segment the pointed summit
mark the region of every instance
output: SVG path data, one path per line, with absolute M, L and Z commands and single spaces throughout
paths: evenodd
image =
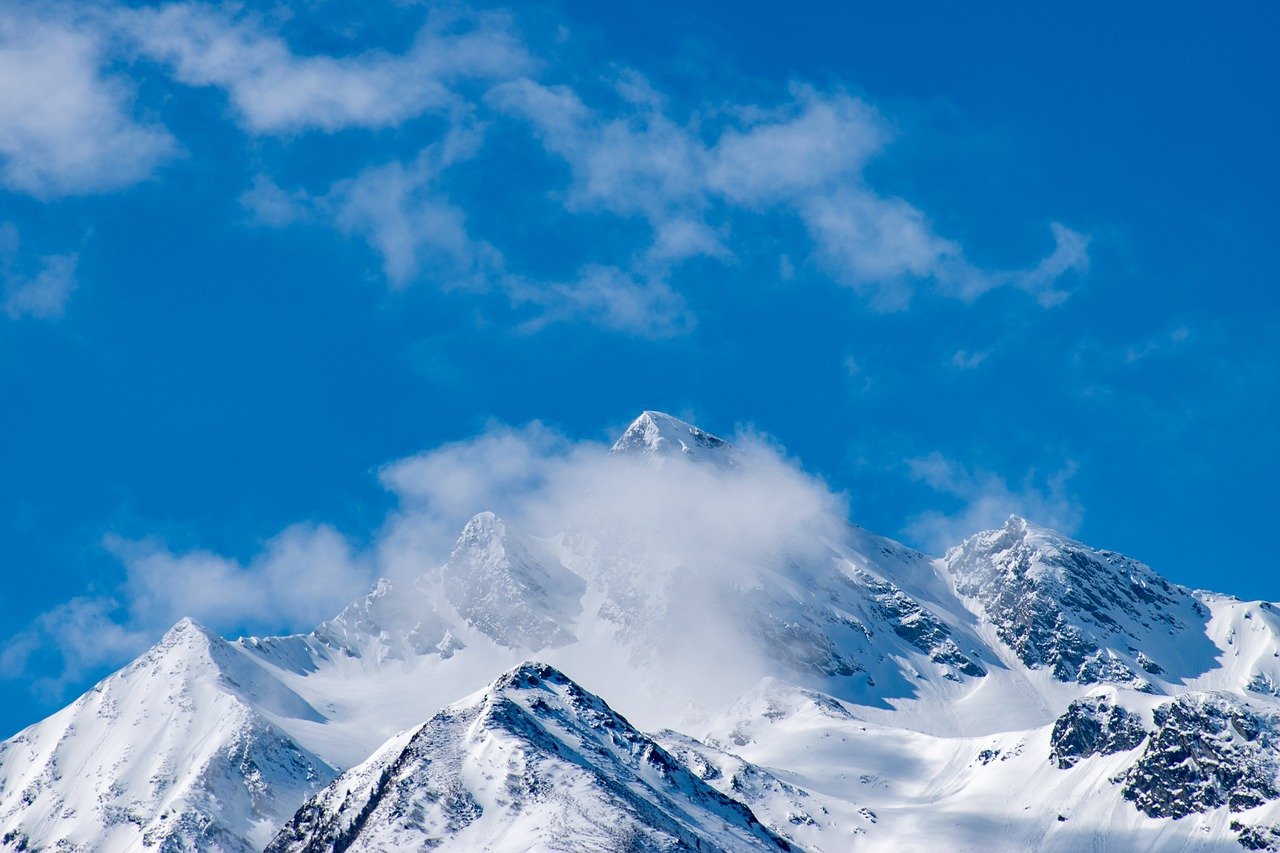
M 1189 590 L 1166 580 L 1144 564 L 1116 552 L 1095 549 L 1012 514 L 1001 528 L 977 533 L 947 552 L 944 561 L 957 593 L 996 628 L 996 634 L 1027 668 L 1047 668 L 1058 681 L 1085 684 L 1114 684 L 1156 693 L 1151 676 L 1174 680 L 1199 676 L 1211 666 L 1215 650 L 1203 632 L 1208 613 Z
M 736 464 L 734 448 L 730 443 L 693 425 L 664 413 L 646 410 L 633 422 L 613 446 L 611 452 L 651 459 L 684 456 L 688 457 L 712 459 L 721 464 Z
M 580 600 L 586 586 L 581 578 L 562 565 L 556 555 L 545 544 L 510 528 L 493 512 L 481 512 L 468 522 L 441 572 L 445 595 L 463 619 L 500 645 L 534 651 L 566 645 L 576 640 L 572 628 L 582 610 Z
M 267 848 L 272 853 L 303 853 L 315 850 L 512 850 L 516 849 L 785 851 L 794 849 L 781 837 L 762 825 L 748 807 L 715 789 L 594 695 L 551 666 L 530 662 L 507 672 L 485 689 L 440 711 L 425 723 L 393 738 L 372 756 L 306 803 Z

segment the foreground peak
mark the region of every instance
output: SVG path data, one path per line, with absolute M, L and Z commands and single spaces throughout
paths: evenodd
M 665 413 L 646 410 L 634 421 L 612 447 L 613 453 L 634 455 L 651 458 L 684 455 L 695 457 L 707 457 L 728 461 L 734 448 L 728 442 L 693 425 Z

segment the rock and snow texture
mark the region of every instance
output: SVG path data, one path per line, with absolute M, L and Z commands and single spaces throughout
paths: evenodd
M 722 465 L 736 465 L 737 451 L 730 443 L 695 426 L 666 414 L 654 411 L 645 411 L 635 420 L 613 446 L 612 450 L 615 454 L 630 455 L 650 460 L 659 460 L 673 456 L 685 456 Z
M 1046 667 L 1057 680 L 1083 684 L 1110 683 L 1150 690 L 1153 677 L 1190 678 L 1211 667 L 1215 651 L 1204 630 L 1210 612 L 1189 590 L 1166 581 L 1146 565 L 1114 552 L 1095 550 L 1014 516 L 999 530 L 976 534 L 945 555 L 958 594 L 975 603 L 1000 638 L 1028 668 Z
M 1190 693 L 1154 710 L 1155 729 L 1145 750 L 1126 775 L 1122 795 L 1151 818 L 1181 818 L 1196 812 L 1205 812 L 1225 806 L 1231 812 L 1244 811 L 1280 798 L 1280 714 L 1256 710 L 1231 695 Z
M 529 538 L 509 529 L 502 520 L 490 512 L 483 512 L 469 521 L 442 571 L 444 591 L 460 616 L 501 646 L 534 651 L 566 645 L 576 640 L 571 628 L 581 610 L 579 602 L 585 587 L 583 580 L 561 565 L 556 557 Z
M 1054 723 L 1050 738 L 1051 745 L 1050 760 L 1061 769 L 1068 769 L 1084 758 L 1096 755 L 1107 755 L 1133 749 L 1142 744 L 1148 735 L 1139 716 L 1123 706 L 1115 704 L 1104 696 L 1093 696 L 1074 700 Z
M 309 634 L 224 641 L 188 621 L 178 624 L 156 647 L 48 719 L 0 744 L 0 850 L 261 849 L 293 818 L 285 845 L 350 829 L 354 804 L 363 798 L 383 831 L 462 845 L 498 832 L 533 832 L 555 817 L 567 847 L 582 838 L 610 850 L 602 825 L 648 841 L 730 849 L 778 838 L 802 850 L 1208 850 L 1280 849 L 1280 609 L 1176 586 L 1135 560 L 1084 545 L 1015 517 L 934 559 L 850 524 L 785 477 L 758 477 L 760 457 L 668 416 L 646 411 L 624 434 L 562 529 L 523 532 L 487 511 L 471 518 L 444 565 L 423 565 L 419 577 L 382 582 Z M 706 791 L 738 801 L 768 829 L 725 841 L 742 827 Z M 762 484 L 783 490 L 767 516 L 749 515 Z M 558 672 L 566 672 L 655 738 L 651 741 Z M 565 805 L 564 790 L 583 791 L 592 808 Z M 378 780 L 393 764 L 404 771 L 390 788 Z M 513 670 L 533 657 L 556 667 Z M 294 812 L 343 771 L 342 782 Z
M 0 745 L 0 838 L 6 849 L 116 850 L 129 849 L 252 851 L 260 849 L 297 804 L 333 779 L 337 772 L 296 743 L 266 716 L 316 720 L 314 709 L 232 645 L 188 620 L 179 623 L 154 647 L 127 668 L 106 679 L 67 708 Z
M 526 664 L 508 672 L 481 693 L 443 709 L 423 725 L 396 738 L 302 807 L 267 849 L 276 853 L 345 850 L 547 850 L 606 851 L 635 850 L 780 851 L 791 846 L 759 823 L 748 807 L 714 789 L 606 705 L 555 669 L 542 664 Z

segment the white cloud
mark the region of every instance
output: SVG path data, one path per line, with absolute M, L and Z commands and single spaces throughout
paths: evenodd
M 0 648 L 0 678 L 15 678 L 32 669 L 32 660 L 40 660 L 41 671 L 54 672 L 39 679 L 32 684 L 33 691 L 48 701 L 61 701 L 67 688 L 100 666 L 117 664 L 135 655 L 160 636 L 149 626 L 142 627 L 129 625 L 116 600 L 104 597 L 76 597 L 41 615 L 17 635 L 7 638 Z M 50 667 L 49 656 L 55 659 Z
M 610 113 L 591 107 L 571 88 L 521 80 L 495 86 L 488 99 L 498 110 L 526 119 L 547 151 L 567 162 L 572 178 L 565 201 L 570 210 L 644 217 L 654 231 L 648 255 L 672 263 L 699 255 L 728 260 L 749 247 L 735 247 L 730 230 L 733 217 L 744 213 L 789 211 L 801 220 L 813 241 L 815 260 L 833 279 L 866 295 L 876 310 L 892 311 L 906 308 L 921 282 L 931 282 L 939 293 L 969 301 L 996 287 L 1014 286 L 1033 294 L 1045 307 L 1058 303 L 1068 295 L 1055 287 L 1062 275 L 1087 269 L 1087 238 L 1056 223 L 1051 226 L 1056 244 L 1054 252 L 1026 271 L 984 271 L 969 262 L 961 245 L 937 234 L 923 211 L 903 199 L 882 195 L 866 184 L 862 170 L 883 151 L 891 136 L 886 120 L 869 104 L 841 92 L 826 93 L 801 85 L 792 86 L 789 100 L 778 106 L 737 105 L 723 111 L 736 119 L 711 142 L 705 141 L 701 115 L 681 124 L 666 114 L 664 100 L 632 73 L 616 85 L 625 106 Z
M 627 75 L 619 87 L 633 94 L 619 115 L 607 116 L 586 105 L 576 93 L 565 86 L 546 86 L 527 79 L 500 85 L 491 92 L 488 101 L 501 111 L 527 119 L 547 150 L 566 160 L 574 177 L 566 200 L 570 210 L 607 212 L 623 216 L 642 215 L 656 231 L 673 219 L 687 232 L 699 232 L 699 239 L 680 241 L 680 248 L 689 253 L 720 254 L 723 250 L 701 222 L 704 200 L 703 185 L 707 162 L 706 150 L 687 129 L 676 124 L 662 112 L 660 99 L 635 96 L 636 91 L 651 92 L 635 75 Z M 675 244 L 670 242 L 665 253 L 670 257 Z
M 965 262 L 960 245 L 935 235 L 921 211 L 901 199 L 888 198 L 854 187 L 811 197 L 802 202 L 802 216 L 815 242 L 817 259 L 836 280 L 867 294 L 874 308 L 887 312 L 907 308 L 915 288 L 915 280 L 930 278 L 941 283 L 967 278 L 979 274 Z
M 111 535 L 105 546 L 124 563 L 127 579 L 123 590 L 131 620 L 136 625 L 164 628 L 185 615 L 212 625 L 249 625 L 272 631 L 319 621 L 332 615 L 371 579 L 371 568 L 338 531 L 323 525 L 300 524 L 287 528 L 266 542 L 264 548 L 246 564 L 208 552 L 194 551 L 178 555 L 155 541 L 129 541 Z
M 978 468 L 969 468 L 936 452 L 927 456 L 906 460 L 910 475 L 930 488 L 955 500 L 959 506 L 954 512 L 928 511 L 914 516 L 902 531 L 907 537 L 932 553 L 939 554 L 975 532 L 999 527 L 1011 513 L 1070 535 L 1078 529 L 1083 517 L 1083 507 L 1067 492 L 1067 484 L 1077 470 L 1073 462 L 1038 483 L 1035 470 L 1027 473 L 1020 484 L 1012 485 L 996 473 Z
M 76 599 L 41 616 L 19 635 L 6 639 L 0 657 L 0 676 L 20 676 L 37 658 L 43 671 L 62 669 L 48 684 L 60 689 L 103 665 L 119 664 L 142 650 L 180 617 L 190 616 L 218 631 L 245 629 L 260 632 L 308 630 L 366 590 L 374 577 L 415 578 L 442 564 L 467 520 L 478 512 L 493 511 L 518 530 L 549 537 L 575 525 L 600 532 L 642 531 L 655 559 L 641 563 L 659 572 L 682 565 L 691 573 L 734 572 L 747 560 L 769 560 L 782 553 L 800 558 L 839 533 L 848 509 L 844 499 L 804 472 L 766 440 L 749 432 L 734 437 L 747 462 L 734 468 L 692 463 L 678 456 L 659 466 L 629 465 L 611 456 L 605 443 L 571 440 L 537 423 L 520 429 L 495 424 L 473 439 L 451 443 L 391 464 L 380 471 L 381 481 L 400 501 L 366 549 L 357 551 L 344 536 L 325 526 L 295 525 L 267 541 L 256 555 L 244 562 L 204 550 L 177 553 L 159 542 L 106 538 L 106 546 L 123 563 L 124 579 L 110 594 Z M 706 606 L 703 619 L 718 619 L 716 607 Z
M 1045 307 L 1053 307 L 1068 298 L 1069 293 L 1057 288 L 1056 284 L 1068 272 L 1082 273 L 1087 271 L 1089 264 L 1088 247 L 1090 238 L 1056 222 L 1050 224 L 1055 243 L 1054 251 L 1033 268 L 1012 275 L 1015 285 L 1030 293 Z
M 188 616 L 217 629 L 245 628 L 276 633 L 315 624 L 333 615 L 372 582 L 372 566 L 341 534 L 324 525 L 300 524 L 287 528 L 269 540 L 247 564 L 203 550 L 177 554 L 155 541 L 130 541 L 108 535 L 104 545 L 124 564 L 125 580 L 113 595 L 77 597 L 37 617 L 24 631 L 5 640 L 0 657 L 0 677 L 16 677 L 28 670 L 33 659 L 40 659 L 43 668 L 58 673 L 34 685 L 37 690 L 58 701 L 64 688 L 99 667 L 118 664 L 141 652 L 181 617 Z
M 351 56 L 304 55 L 296 53 L 281 35 L 269 31 L 255 15 L 234 13 L 229 7 L 187 2 L 121 12 L 119 20 L 145 54 L 170 65 L 177 80 L 193 86 L 213 86 L 224 89 L 243 126 L 254 134 L 292 133 L 307 130 L 334 131 L 349 127 L 379 128 L 393 126 L 428 112 L 467 109 L 451 88 L 460 81 L 509 78 L 529 71 L 533 64 L 505 15 L 431 16 L 407 52 L 398 56 L 377 49 Z
M 891 136 L 884 120 L 869 104 L 844 94 L 824 95 L 808 86 L 792 86 L 793 102 L 768 114 L 754 108 L 748 112 L 757 118 L 740 130 L 732 127 L 723 132 L 709 154 L 707 187 L 729 200 L 741 204 L 774 204 L 781 200 L 810 197 L 836 186 L 860 183 L 863 166 L 881 151 Z
M 664 338 L 684 332 L 692 327 L 694 320 L 683 299 L 660 275 L 644 276 L 615 267 L 588 264 L 574 282 L 530 284 L 508 281 L 513 301 L 518 305 L 527 303 L 539 306 L 543 312 L 522 326 L 527 331 L 535 331 L 553 322 L 575 319 L 584 319 L 602 327 L 650 338 Z
M 313 199 L 303 190 L 285 190 L 267 175 L 257 175 L 249 189 L 242 193 L 239 200 L 255 224 L 281 228 L 313 218 Z
M 408 163 L 394 161 L 365 169 L 353 177 L 336 182 L 320 195 L 282 188 L 266 176 L 258 176 L 240 200 L 255 223 L 281 228 L 302 221 L 319 220 L 343 233 L 364 240 L 380 258 L 384 276 L 392 289 L 402 289 L 420 278 L 429 277 L 442 287 L 483 287 L 502 280 L 503 256 L 491 245 L 470 235 L 463 208 L 451 201 L 439 184 L 442 172 L 456 162 L 474 156 L 480 137 L 471 129 L 455 129 L 439 143 L 429 145 Z
M 384 274 L 393 287 L 404 287 L 427 269 L 445 286 L 484 285 L 490 272 L 501 267 L 501 255 L 489 244 L 471 238 L 463 209 L 449 201 L 435 185 L 438 169 L 428 156 L 410 164 L 391 163 L 365 171 L 353 178 L 335 185 L 321 203 L 341 231 L 364 238 L 382 258 Z
M 40 270 L 31 278 L 22 278 L 10 274 L 5 276 L 2 308 L 12 320 L 27 316 L 37 319 L 56 319 L 63 316 L 66 304 L 76 285 L 75 271 L 77 263 L 77 254 L 48 255 L 40 259 Z
M 955 352 L 951 359 L 951 364 L 955 367 L 964 370 L 970 370 L 977 367 L 987 360 L 993 351 L 992 349 L 973 351 L 961 349 Z
M 37 16 L 11 5 L 0 8 L 0 182 L 9 189 L 44 199 L 75 194 L 115 190 L 143 180 L 177 151 L 177 144 L 164 127 L 135 117 L 132 87 L 121 77 L 103 73 L 107 59 L 102 39 L 89 27 Z

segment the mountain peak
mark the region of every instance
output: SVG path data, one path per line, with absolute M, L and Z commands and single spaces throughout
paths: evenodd
M 192 618 L 184 616 L 175 623 L 163 636 L 160 642 L 162 645 L 171 646 L 182 641 L 190 639 L 221 642 L 221 638 Z
M 637 417 L 613 446 L 611 452 L 647 458 L 664 458 L 682 456 L 713 458 L 723 463 L 732 464 L 733 446 L 728 442 L 694 425 L 664 413 L 647 410 Z
M 532 662 L 513 668 L 482 691 L 443 709 L 422 725 L 401 734 L 304 805 L 267 849 L 273 853 L 290 853 L 324 849 L 371 850 L 400 849 L 547 849 L 568 842 L 573 849 L 791 850 L 787 841 L 761 824 L 748 807 L 713 788 L 601 700 L 552 667 Z

